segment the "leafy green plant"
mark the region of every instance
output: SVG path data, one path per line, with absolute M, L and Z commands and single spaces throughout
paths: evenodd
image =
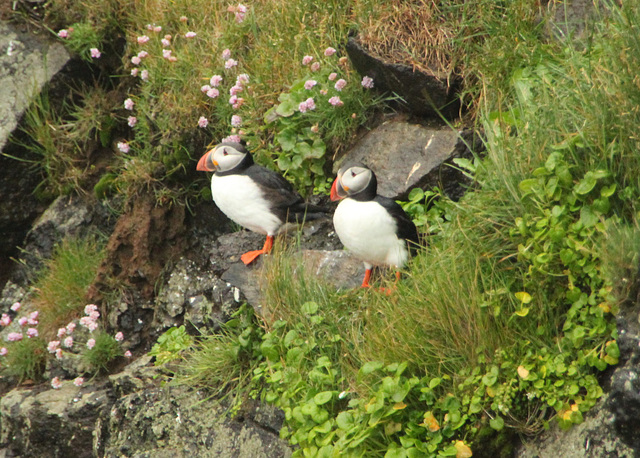
M 152 349 L 149 351 L 149 355 L 155 357 L 155 366 L 161 366 L 181 358 L 181 353 L 190 348 L 193 344 L 193 339 L 187 334 L 185 326 L 183 326 L 170 328 L 159 337 L 157 343 L 153 345 Z

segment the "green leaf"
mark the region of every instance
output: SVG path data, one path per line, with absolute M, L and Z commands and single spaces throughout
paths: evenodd
M 266 342 L 263 342 L 260 347 L 261 352 L 264 357 L 271 361 L 278 361 L 279 359 L 279 353 L 276 347 Z
M 350 430 L 354 425 L 354 420 L 353 415 L 349 412 L 344 411 L 340 412 L 336 418 L 336 424 L 341 430 L 346 431 Z
M 580 213 L 580 220 L 585 228 L 589 228 L 587 227 L 592 227 L 599 221 L 599 217 L 593 210 L 591 206 L 587 205 L 582 207 Z
M 496 417 L 490 420 L 490 427 L 497 431 L 501 431 L 504 427 L 504 421 L 498 414 Z
M 574 187 L 574 191 L 578 194 L 585 195 L 592 191 L 595 186 L 596 186 L 597 182 L 596 173 L 589 171 L 585 175 L 581 181 Z
M 276 140 L 280 145 L 284 151 L 289 151 L 293 150 L 296 145 L 297 139 L 297 133 L 295 129 L 291 127 L 289 127 L 279 132 L 276 136 Z
M 523 317 L 527 316 L 530 310 L 530 308 L 526 307 L 524 307 L 520 309 L 515 311 L 514 313 L 519 316 L 522 317 Z
M 381 362 L 375 361 L 369 361 L 364 364 L 360 369 L 360 373 L 363 375 L 367 375 L 377 370 L 379 370 L 385 365 Z
M 322 405 L 328 402 L 333 398 L 334 392 L 332 391 L 325 391 L 319 393 L 315 395 L 313 399 L 315 404 L 318 405 Z
M 518 300 L 523 304 L 528 304 L 532 299 L 531 295 L 526 292 L 522 291 L 520 292 L 516 292 L 515 295 Z
M 303 304 L 301 308 L 302 312 L 308 315 L 312 315 L 317 313 L 319 307 L 317 303 L 312 301 L 308 301 Z

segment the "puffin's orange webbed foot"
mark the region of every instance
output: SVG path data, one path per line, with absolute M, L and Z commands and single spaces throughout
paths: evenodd
M 241 258 L 242 262 L 246 265 L 248 265 L 254 261 L 262 254 L 267 254 L 271 251 L 273 244 L 274 236 L 267 236 L 263 248 L 259 250 L 250 251 L 242 255 Z

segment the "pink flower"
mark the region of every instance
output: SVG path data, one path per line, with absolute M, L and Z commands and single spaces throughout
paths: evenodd
M 117 332 L 114 337 L 116 341 L 120 342 L 124 340 L 124 336 L 122 332 Z
M 225 65 L 225 69 L 230 69 L 236 66 L 237 66 L 238 62 L 236 60 L 229 58 L 231 59 L 226 60 Z
M 338 96 L 334 96 L 329 99 L 329 103 L 334 106 L 341 106 L 344 104 Z
M 164 39 L 169 40 L 173 39 L 172 38 L 172 35 L 168 34 L 167 33 L 164 37 Z
M 165 38 L 164 37 L 161 41 L 161 43 L 163 47 L 167 47 L 171 44 L 169 40 Z
M 222 54 L 222 58 L 223 60 L 227 60 L 231 57 L 231 53 L 229 49 L 228 48 L 224 50 L 223 50 Z
M 248 83 L 250 79 L 249 77 L 250 76 L 245 73 L 238 75 L 236 81 L 236 85 L 242 86 L 243 85 Z
M 320 63 L 318 62 L 313 62 L 315 63 L 311 64 L 310 68 L 312 72 L 317 72 L 320 68 Z
M 207 91 L 206 95 L 211 98 L 215 98 L 219 96 L 220 93 L 218 89 L 216 88 L 211 88 Z
M 219 75 L 213 75 L 210 79 L 210 85 L 213 87 L 218 87 L 221 82 L 223 81 L 223 77 Z
M 62 337 L 67 334 L 67 329 L 64 327 L 60 328 L 59 328 L 57 332 L 57 337 Z
M 167 59 L 171 58 L 172 51 L 170 50 L 164 50 L 162 51 L 163 55 L 163 58 Z
M 0 349 L 0 356 L 4 356 L 7 355 L 8 351 L 7 348 L 3 347 L 1 348 Z
M 132 355 L 131 351 L 128 350 L 124 352 L 124 356 L 127 358 L 131 358 L 132 356 Z
M 73 380 L 73 384 L 78 387 L 82 386 L 84 382 L 84 378 L 82 377 L 78 377 Z
M 374 83 L 372 78 L 368 76 L 364 76 L 361 82 L 361 84 L 364 88 L 369 89 L 373 88 L 374 87 Z
M 9 342 L 13 342 L 20 341 L 23 339 L 23 334 L 21 333 L 16 332 L 12 332 L 7 335 L 7 339 Z
M 233 127 L 237 127 L 241 126 L 242 122 L 242 118 L 241 117 L 237 115 L 233 115 L 231 119 L 231 124 Z
M 308 98 L 305 102 L 308 110 L 314 110 L 316 107 L 315 102 L 313 98 Z
M 186 39 L 187 38 L 193 38 L 197 36 L 196 32 L 190 31 L 185 34 Z
M 306 100 L 305 102 L 301 102 L 298 107 L 298 108 L 301 113 L 305 113 L 307 111 L 307 107 Z
M 129 116 L 128 119 L 128 124 L 130 127 L 134 127 L 137 123 L 137 118 L 134 116 Z
M 100 317 L 100 312 L 96 310 L 93 310 L 87 314 L 91 319 L 95 321 L 96 320 Z
M 58 348 L 55 351 L 55 358 L 59 360 L 63 358 L 63 354 L 62 349 Z
M 241 13 L 246 13 L 248 10 L 246 6 L 242 4 L 238 4 L 236 10 Z
M 149 53 L 146 51 L 143 50 L 139 52 L 137 56 L 138 57 L 141 59 L 145 58 L 149 56 Z
M 147 30 L 148 30 L 152 31 L 153 29 L 153 25 L 151 24 L 147 24 L 146 26 Z
M 62 345 L 67 348 L 71 348 L 73 345 L 73 338 L 72 336 L 68 336 L 63 340 Z
M 141 62 L 141 58 L 138 56 L 133 56 L 131 59 L 132 64 L 135 65 L 139 65 Z
M 131 71 L 131 76 L 136 77 L 138 75 L 139 69 L 137 68 L 133 68 Z
M 241 139 L 239 135 L 231 135 L 222 139 L 222 142 L 231 142 L 240 143 L 241 141 Z
M 229 104 L 233 105 L 237 103 L 238 101 L 238 97 L 236 95 L 232 95 L 229 99 Z
M 14 302 L 16 303 L 12 304 L 11 309 L 12 311 L 17 312 L 21 307 L 21 303 L 19 302 Z
M 211 86 L 209 85 L 203 85 L 202 87 L 201 85 L 200 91 L 204 93 L 208 92 L 211 88 Z
M 50 341 L 47 346 L 47 350 L 51 353 L 54 353 L 59 349 L 60 341 Z
M 304 85 L 304 88 L 308 90 L 312 89 L 313 87 L 317 85 L 317 81 L 315 80 L 307 80 Z
M 332 73 L 328 76 L 328 78 L 330 81 L 334 81 L 337 77 L 337 73 L 334 72 Z
M 143 69 L 140 76 L 142 80 L 147 81 L 149 77 L 149 73 L 148 70 L 145 69 L 144 71 Z
M 134 103 L 131 98 L 127 98 L 124 102 L 124 108 L 127 110 L 132 110 L 134 106 Z M 85 309 L 85 314 L 86 312 L 86 307 Z
M 313 60 L 313 57 L 308 55 L 303 56 L 302 65 L 306 65 L 310 64 Z
M 243 90 L 243 87 L 239 85 L 235 85 L 230 88 L 230 95 L 235 95 Z
M 334 86 L 336 90 L 340 91 L 346 86 L 347 82 L 343 79 L 339 79 L 335 84 Z
M 21 317 L 18 321 L 19 325 L 22 327 L 26 325 L 28 321 L 28 318 L 26 317 Z
M 87 316 L 80 318 L 79 323 L 80 321 L 80 325 L 90 330 L 95 330 L 97 327 L 95 320 L 88 316 Z
M 59 38 L 64 38 L 64 39 L 68 38 L 69 35 L 68 30 L 64 29 L 61 29 L 57 34 Z
M 51 381 L 51 385 L 53 389 L 58 389 L 62 386 L 62 382 L 60 381 L 59 377 L 54 377 Z
M 27 337 L 29 338 L 38 337 L 38 330 L 35 328 L 28 328 L 26 332 Z
M 91 48 L 90 51 L 91 57 L 96 59 L 101 57 L 101 52 L 96 48 Z
M 198 126 L 201 128 L 206 128 L 208 125 L 208 120 L 206 117 L 202 116 L 201 116 L 198 121 Z
M 94 311 L 98 311 L 98 306 L 94 304 L 89 304 L 84 307 L 84 311 L 85 315 L 89 315 L 90 313 Z
M 88 340 L 86 344 L 89 349 L 91 349 L 95 346 L 96 342 L 95 339 L 92 338 Z
M 34 311 L 29 314 L 29 319 L 33 321 L 35 321 L 37 320 L 39 315 L 39 311 Z
M 154 26 L 153 29 L 153 31 L 157 33 L 161 31 L 162 31 L 162 27 L 160 26 Z
M 336 53 L 336 49 L 332 47 L 327 47 L 324 52 L 324 55 L 327 57 L 331 56 Z
M 72 322 L 71 322 L 67 324 L 66 329 L 69 334 L 73 333 L 76 327 L 76 323 Z
M 10 324 L 11 324 L 11 319 L 8 314 L 3 313 L 0 319 L 0 326 L 6 327 L 7 326 Z
M 118 142 L 116 146 L 117 146 L 118 150 L 124 153 L 128 153 L 130 149 L 130 147 L 128 143 L 126 142 Z
M 182 22 L 187 22 L 188 20 L 188 18 L 187 17 L 183 15 L 184 16 L 182 16 L 178 19 Z
M 145 35 L 141 35 L 143 36 L 138 36 L 137 39 L 138 44 L 144 44 L 148 42 L 149 41 L 149 37 Z

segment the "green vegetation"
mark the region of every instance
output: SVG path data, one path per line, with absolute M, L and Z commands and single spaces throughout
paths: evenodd
M 41 332 L 46 338 L 53 337 L 58 329 L 64 326 L 73 319 L 79 317 L 86 303 L 86 296 L 87 290 L 95 278 L 99 266 L 104 256 L 103 243 L 93 236 L 82 238 L 67 238 L 55 248 L 52 258 L 46 261 L 44 269 L 34 284 L 34 288 L 36 292 L 35 304 L 40 312 L 40 322 Z
M 465 120 L 485 131 L 486 156 L 456 163 L 476 180 L 476 189 L 458 202 L 449 201 L 436 190 L 412 192 L 404 206 L 428 236 L 428 247 L 413 259 L 392 297 L 371 291 L 336 291 L 294 264 L 288 251 L 272 256 L 264 269 L 266 304 L 260 321 L 247 306 L 216 335 L 200 337 L 185 357 L 176 379 L 221 395 L 234 393 L 238 402 L 250 394 L 283 408 L 287 420 L 280 435 L 298 446 L 296 456 L 469 456 L 470 450 L 486 446 L 487 436 L 505 442 L 511 432 L 535 433 L 554 420 L 565 428 L 579 422 L 602 394 L 596 375 L 619 360 L 614 318 L 620 303 L 637 292 L 639 166 L 637 127 L 640 123 L 640 88 L 636 74 L 640 64 L 640 7 L 634 4 L 610 5 L 582 40 L 551 40 L 544 32 L 553 28 L 535 2 L 455 1 L 292 1 L 252 2 L 237 22 L 239 6 L 201 0 L 192 2 L 154 0 L 126 5 L 116 1 L 97 2 L 96 8 L 74 8 L 74 27 L 92 39 L 79 52 L 98 46 L 109 50 L 115 34 L 125 39 L 117 108 L 90 104 L 85 93 L 81 107 L 100 106 L 75 120 L 92 119 L 91 126 L 115 111 L 116 127 L 84 128 L 84 135 L 118 147 L 95 190 L 97 194 L 154 192 L 160 203 L 198 196 L 205 183 L 187 179 L 205 145 L 234 134 L 246 139 L 259 162 L 282 171 L 303 192 L 326 190 L 330 155 L 343 148 L 382 101 L 364 88 L 351 68 L 323 50 L 341 46 L 352 27 L 371 40 L 380 54 L 466 80 L 462 100 L 468 109 Z M 61 193 L 84 185 L 74 176 L 73 148 L 58 148 L 51 127 L 64 124 L 74 110 L 54 114 L 43 102 L 33 110 L 32 136 L 41 146 L 49 188 Z M 159 362 L 173 361 L 190 342 L 178 327 L 167 334 L 154 350 Z M 68 2 L 51 1 L 49 21 L 59 30 Z M 347 83 L 342 93 L 328 81 L 333 70 Z M 228 103 L 231 89 L 244 100 Z M 313 96 L 316 109 L 299 106 Z M 328 102 L 339 91 L 342 105 Z M 304 87 L 311 77 L 318 84 Z
M 185 326 L 183 326 L 170 328 L 159 337 L 157 343 L 153 345 L 152 349 L 149 351 L 149 355 L 155 357 L 155 366 L 161 366 L 180 358 L 182 352 L 191 348 L 194 342 L 192 337 L 187 334 Z
M 10 344 L 8 353 L 3 359 L 1 366 L 4 374 L 14 378 L 20 383 L 27 380 L 37 382 L 41 380 L 45 369 L 47 355 L 44 341 L 38 337 L 28 338 Z
M 115 337 L 104 331 L 99 331 L 95 338 L 90 339 L 87 343 L 88 349 L 84 351 L 83 358 L 94 373 L 104 372 L 108 372 L 109 364 L 118 357 L 123 355 L 122 349 Z

